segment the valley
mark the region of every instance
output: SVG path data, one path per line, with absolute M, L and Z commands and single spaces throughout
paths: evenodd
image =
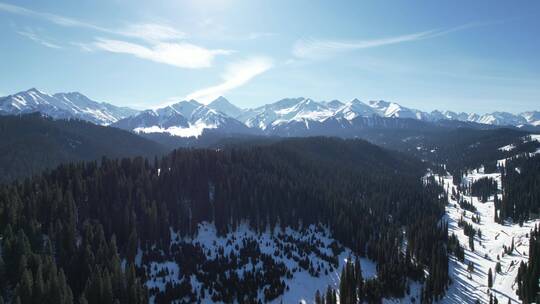
M 6 253 L 5 258 L 12 265 L 24 263 L 13 255 L 14 245 L 32 240 L 21 256 L 48 259 L 47 246 L 55 247 L 58 266 L 65 270 L 65 292 L 76 293 L 92 302 L 105 300 L 107 296 L 94 284 L 114 275 L 117 284 L 136 284 L 131 300 L 154 303 L 227 303 L 231 302 L 314 303 L 317 294 L 329 301 L 346 302 L 342 295 L 347 294 L 366 302 L 401 303 L 449 303 L 505 301 L 520 303 L 525 292 L 521 284 L 531 254 L 530 233 L 540 221 L 528 217 L 535 212 L 534 190 L 527 190 L 534 196 L 523 196 L 524 182 L 536 184 L 539 144 L 537 135 L 514 129 L 464 129 L 457 127 L 418 128 L 387 125 L 385 129 L 369 128 L 363 136 L 386 147 L 382 148 L 362 140 L 325 137 L 290 138 L 217 136 L 219 144 L 210 148 L 167 150 L 166 146 L 116 128 L 98 126 L 78 120 L 55 120 L 36 114 L 0 117 L 3 132 L 7 135 L 4 150 L 17 141 L 25 151 L 32 141 L 39 140 L 53 147 L 48 157 L 71 156 L 56 161 L 85 160 L 56 168 L 48 161 L 51 170 L 27 179 L 24 185 L 16 182 L 3 184 L 0 198 Z M 86 284 L 68 284 L 84 273 L 79 267 L 87 263 Z M 29 230 L 24 229 L 27 215 L 40 224 Z M 50 243 L 36 241 L 38 231 L 43 230 Z M 105 145 L 106 138 L 127 143 L 121 146 Z M 116 290 L 111 297 L 125 299 L 124 291 Z M 114 158 L 147 153 L 147 158 Z M 44 275 L 28 267 L 28 275 Z M 102 260 L 88 259 L 90 252 Z M 494 181 L 495 190 L 483 181 Z M 354 276 L 344 271 L 350 268 L 355 270 Z M 98 158 L 106 152 L 111 158 Z

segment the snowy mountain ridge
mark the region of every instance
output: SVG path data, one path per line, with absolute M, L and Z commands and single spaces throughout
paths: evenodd
M 346 103 L 337 100 L 325 101 L 317 101 L 306 97 L 287 98 L 255 108 L 243 109 L 236 106 L 225 98 L 220 97 L 206 105 L 194 100 L 183 100 L 171 105 L 151 110 L 137 111 L 132 109 L 94 101 L 79 92 L 48 94 L 33 88 L 28 90 L 0 98 L 0 114 L 11 115 L 39 112 L 57 119 L 79 118 L 100 125 L 112 125 L 123 129 L 144 133 L 167 133 L 177 136 L 200 136 L 205 129 L 215 129 L 220 132 L 233 133 L 247 133 L 281 135 L 295 135 L 308 134 L 314 127 L 332 134 L 342 129 L 359 128 L 373 126 L 381 122 L 376 118 L 412 119 L 427 122 L 437 122 L 443 120 L 449 120 L 499 126 L 540 126 L 540 111 L 531 111 L 515 114 L 504 112 L 495 112 L 482 114 L 435 110 L 428 112 L 406 107 L 394 102 L 375 100 L 364 102 L 356 98 Z
M 226 112 L 232 115 L 237 114 L 242 111 L 230 103 L 223 97 L 217 99 L 212 103 L 208 105 L 204 105 L 194 100 L 185 100 L 171 105 L 156 109 L 143 111 L 135 115 L 123 119 L 111 125 L 113 126 L 138 133 L 164 133 L 181 137 L 198 137 L 207 129 L 218 129 L 228 132 L 233 132 L 244 133 L 250 131 L 245 125 L 223 112 Z
M 540 125 L 540 113 L 534 111 L 516 115 L 503 112 L 496 112 L 483 115 L 434 110 L 430 113 L 402 106 L 397 103 L 380 100 L 376 101 L 362 102 L 357 98 L 345 103 L 336 100 L 328 101 L 316 101 L 310 98 L 301 97 L 295 98 L 287 98 L 255 108 L 245 109 L 238 107 L 222 96 L 206 105 L 193 100 L 184 100 L 169 106 L 153 110 L 142 111 L 138 114 L 124 119 L 112 125 L 140 133 L 167 133 L 171 135 L 183 137 L 200 136 L 206 129 L 224 133 L 239 133 L 266 134 L 282 136 L 299 136 L 313 134 L 341 134 L 343 129 L 350 133 L 362 128 L 387 125 L 379 118 L 410 119 L 426 122 L 436 122 L 442 120 L 451 120 L 501 126 L 509 125 L 514 126 L 530 125 L 535 126 Z M 148 111 L 152 112 L 156 117 L 148 118 Z
M 323 122 L 329 119 L 345 120 L 350 122 L 357 118 L 372 118 L 373 116 L 389 118 L 404 118 L 430 122 L 436 122 L 442 120 L 452 120 L 500 126 L 515 126 L 519 127 L 525 125 L 540 126 L 540 111 L 531 111 L 518 114 L 513 114 L 506 112 L 494 112 L 481 115 L 474 113 L 458 113 L 450 111 L 442 111 L 436 110 L 428 112 L 406 107 L 394 102 L 390 102 L 382 100 L 365 102 L 355 99 L 345 103 L 335 100 L 329 102 L 323 101 L 315 101 L 309 98 L 300 97 L 283 99 L 271 104 L 267 104 L 257 108 L 243 110 L 242 114 L 235 117 L 249 127 L 268 131 L 275 127 L 302 121 L 318 122 Z
M 126 107 L 119 107 L 108 103 L 95 101 L 90 99 L 82 94 L 77 92 L 63 93 L 58 93 L 51 95 L 34 88 L 0 98 L 0 114 L 9 115 L 15 115 L 35 112 L 39 112 L 56 119 L 66 119 L 75 118 L 85 120 L 100 125 L 108 125 L 119 120 L 137 113 L 137 111 Z

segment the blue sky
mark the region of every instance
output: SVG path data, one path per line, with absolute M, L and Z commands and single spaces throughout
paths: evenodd
M 280 1 L 188 0 L 129 1 L 125 0 L 94 1 L 8 1 L 0 0 L 0 96 L 35 87 L 48 92 L 79 91 L 96 100 L 143 109 L 190 97 L 205 102 L 222 95 L 241 107 L 254 107 L 286 97 L 310 97 L 316 100 L 387 100 L 423 110 L 444 109 L 482 113 L 498 110 L 515 112 L 540 109 L 540 1 Z

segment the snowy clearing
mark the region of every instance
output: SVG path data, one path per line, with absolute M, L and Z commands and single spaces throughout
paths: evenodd
M 270 254 L 276 263 L 282 262 L 293 272 L 292 278 L 282 277 L 288 287 L 282 295 L 269 303 L 314 303 L 314 296 L 317 289 L 323 293 L 329 285 L 338 290 L 341 271 L 347 259 L 354 256 L 349 248 L 341 247 L 341 253 L 337 256 L 338 266 L 334 268 L 325 257 L 333 257 L 332 244 L 338 243 L 332 238 L 328 229 L 312 225 L 300 231 L 294 230 L 288 227 L 283 230 L 276 228 L 273 233 L 269 231 L 258 234 L 249 228 L 247 224 L 242 224 L 233 232 L 222 237 L 218 236 L 214 224 L 205 222 L 198 225 L 198 234 L 193 239 L 182 238 L 173 231 L 171 235 L 171 245 L 175 244 L 188 243 L 201 246 L 207 260 L 214 260 L 221 257 L 228 256 L 232 253 L 237 253 L 241 250 L 245 240 L 255 240 L 258 244 L 262 254 Z M 148 288 L 156 287 L 163 291 L 167 282 L 179 282 L 182 270 L 175 261 L 164 261 L 159 263 L 151 262 L 147 271 L 149 278 L 146 284 Z M 318 276 L 300 267 L 297 258 L 302 256 L 295 245 L 291 256 L 279 254 L 280 244 L 298 244 L 302 242 L 307 242 L 311 244 L 318 244 L 318 253 L 311 252 L 308 257 L 312 264 L 321 266 L 321 270 Z M 412 298 L 418 299 L 421 287 L 421 283 L 411 282 L 410 287 L 410 295 L 402 299 L 384 299 L 384 303 L 411 303 Z M 364 279 L 376 277 L 376 264 L 368 259 L 361 258 L 361 266 Z M 264 266 L 260 261 L 253 261 L 236 269 L 230 269 L 242 277 L 245 271 L 259 270 Z M 195 275 L 190 275 L 190 281 L 194 292 L 199 295 L 202 284 L 197 279 Z M 213 303 L 209 291 L 205 290 L 206 295 L 201 303 Z M 263 292 L 259 289 L 259 298 L 264 301 Z M 139 253 L 137 259 L 141 259 Z

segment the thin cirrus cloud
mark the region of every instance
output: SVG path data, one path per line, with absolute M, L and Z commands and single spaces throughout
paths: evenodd
M 58 15 L 36 11 L 19 6 L 0 2 L 0 10 L 6 12 L 13 14 L 25 16 L 42 19 L 53 23 L 61 26 L 70 27 L 77 27 L 90 29 L 105 32 L 113 33 L 114 31 L 112 30 L 74 19 Z
M 186 38 L 186 34 L 167 25 L 151 23 L 130 24 L 120 29 L 112 29 L 100 26 L 90 23 L 71 18 L 53 14 L 36 11 L 19 6 L 0 2 L 0 11 L 8 12 L 8 13 L 30 17 L 44 20 L 63 27 L 74 27 L 93 30 L 104 33 L 118 35 L 128 37 L 137 38 L 148 41 L 168 41 Z
M 145 23 L 141 24 L 135 24 L 129 25 L 123 29 L 119 31 L 119 34 L 130 37 L 137 37 L 145 40 L 151 42 L 162 41 L 166 41 L 181 40 L 187 38 L 187 34 L 183 32 L 177 30 L 169 26 L 160 24 L 150 23 Z
M 89 45 L 83 45 L 89 50 L 96 49 L 116 53 L 129 54 L 139 58 L 183 68 L 203 68 L 212 66 L 214 58 L 218 55 L 228 55 L 233 51 L 220 49 L 208 49 L 187 43 L 171 43 L 159 42 L 149 47 L 139 44 L 118 40 L 98 38 L 96 41 Z
M 330 56 L 334 55 L 340 52 L 379 47 L 389 45 L 422 40 L 429 39 L 445 35 L 454 32 L 474 27 L 486 25 L 492 23 L 471 23 L 447 29 L 437 29 L 414 33 L 391 37 L 373 39 L 349 41 L 337 40 L 300 39 L 294 44 L 292 52 L 295 57 L 305 59 L 312 59 Z
M 255 57 L 229 64 L 227 67 L 225 72 L 222 76 L 222 81 L 219 85 L 212 86 L 195 91 L 187 95 L 186 99 L 193 99 L 203 103 L 207 103 L 221 96 L 234 89 L 244 85 L 257 76 L 267 71 L 273 67 L 273 63 L 271 59 L 266 57 Z
M 55 49 L 59 49 L 63 47 L 55 43 L 49 41 L 44 38 L 40 37 L 37 33 L 30 29 L 26 29 L 26 30 L 17 31 L 18 34 L 46 47 Z
M 214 49 L 209 49 L 183 41 L 188 37 L 185 33 L 167 25 L 152 23 L 140 23 L 130 24 L 118 29 L 112 29 L 71 18 L 53 14 L 41 12 L 10 4 L 0 3 L 0 11 L 44 20 L 60 26 L 82 28 L 111 35 L 142 40 L 144 44 L 135 43 L 119 39 L 97 38 L 92 42 L 88 43 L 75 42 L 69 43 L 85 51 L 93 51 L 97 50 L 131 55 L 144 59 L 181 68 L 205 68 L 211 66 L 216 56 L 232 54 L 232 50 Z M 26 31 L 18 34 L 50 48 L 60 48 L 58 44 L 51 43 L 39 37 L 34 32 Z

